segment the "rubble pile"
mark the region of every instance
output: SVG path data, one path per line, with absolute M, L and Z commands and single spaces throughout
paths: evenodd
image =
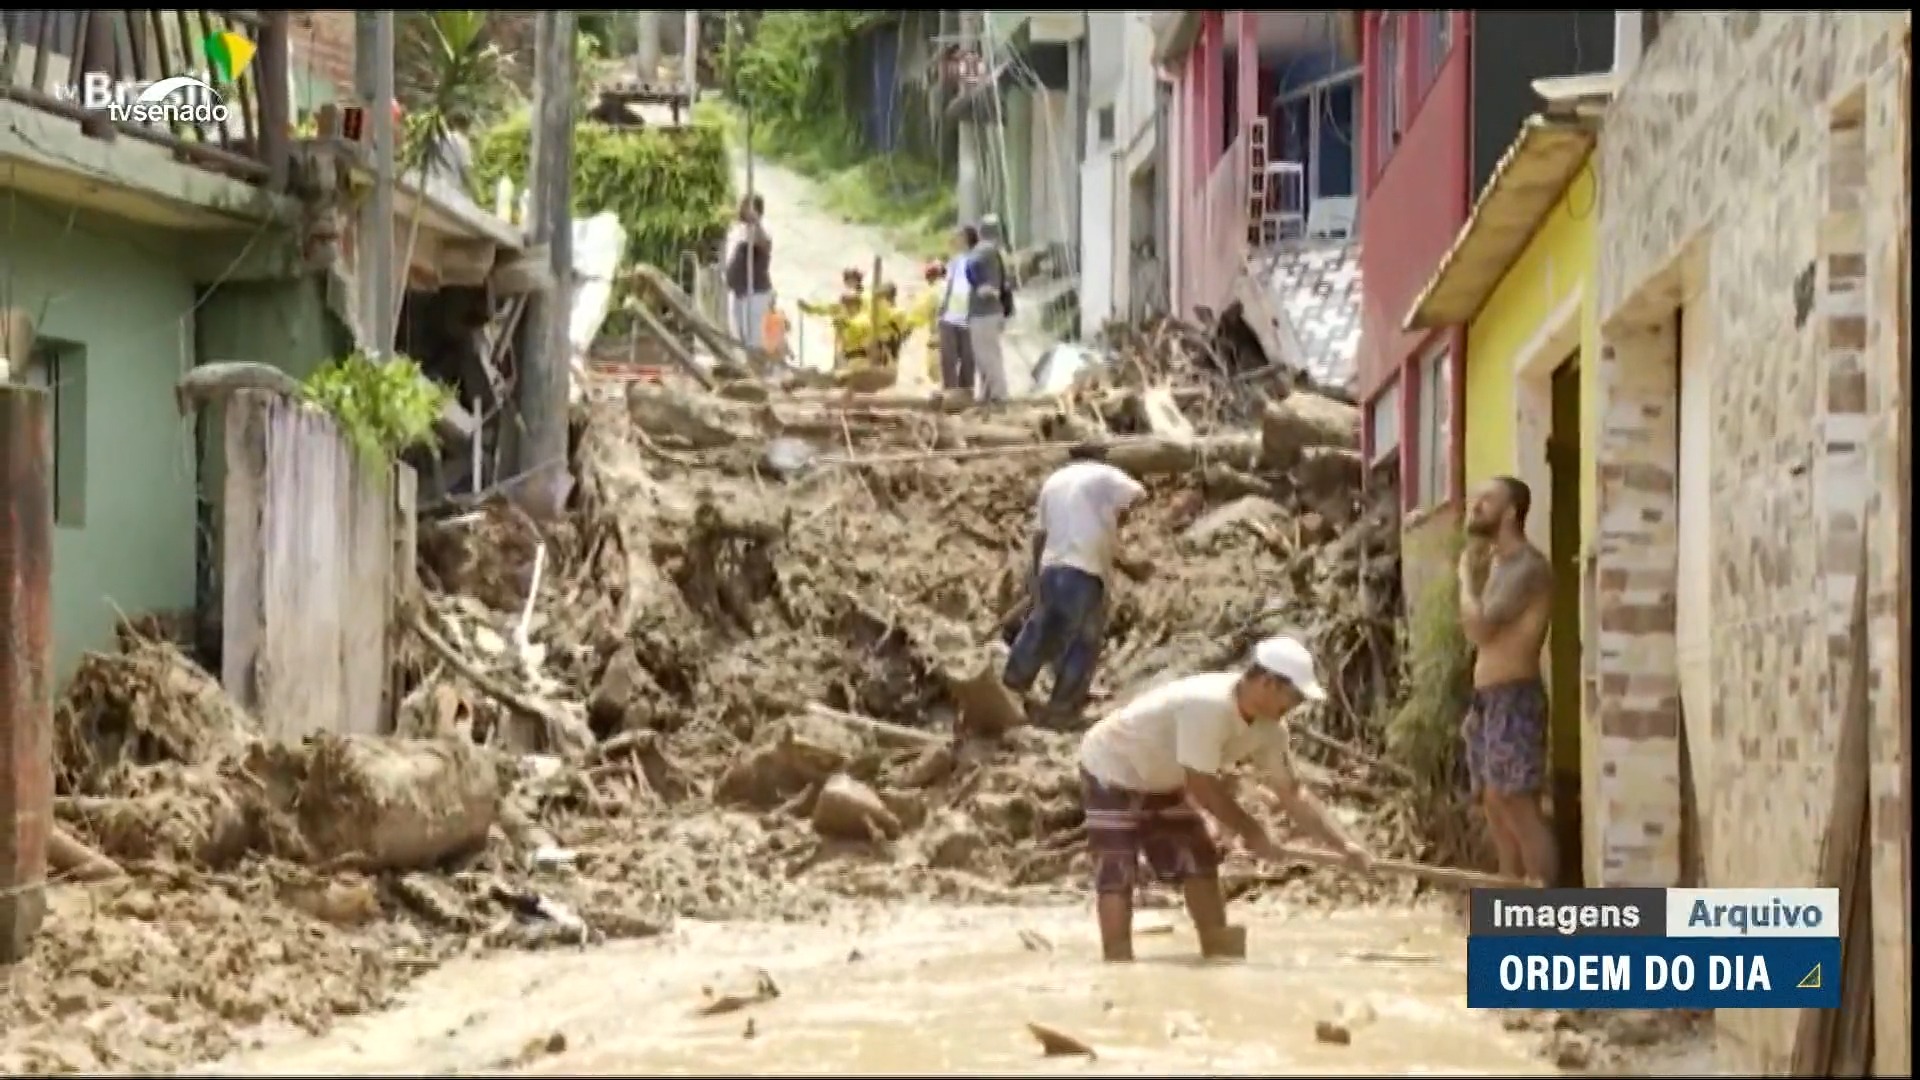
M 595 387 L 576 420 L 576 504 L 566 521 L 537 524 L 501 500 L 458 508 L 420 523 L 420 584 L 406 608 L 396 735 L 270 743 L 209 677 L 168 646 L 147 642 L 85 662 L 58 714 L 58 808 L 64 830 L 117 873 L 57 895 L 36 956 L 0 999 L 0 1062 L 18 1071 L 95 1070 L 210 1057 L 233 1047 L 235 1023 L 269 1020 L 312 1026 L 377 1005 L 438 959 L 469 948 L 656 934 L 677 916 L 807 918 L 856 897 L 1040 902 L 1078 888 L 1083 834 L 1073 732 L 1034 729 L 996 677 L 1021 604 L 1035 491 L 1073 443 L 1091 444 L 1150 487 L 1127 542 L 1155 565 L 1151 579 L 1118 586 L 1094 709 L 1169 677 L 1234 663 L 1260 635 L 1299 632 L 1319 651 L 1334 699 L 1295 724 L 1301 766 L 1383 850 L 1406 849 L 1378 734 L 1397 662 L 1391 618 L 1399 603 L 1395 529 L 1361 502 L 1353 409 L 1306 392 L 1265 403 L 1253 428 L 1184 409 L 1177 389 L 1089 384 L 1056 401 L 967 411 L 947 401 L 768 389 L 760 385 Z
M 1258 431 L 1152 422 L 1163 434 L 1116 433 L 1129 416 L 1183 416 L 1169 394 L 1103 387 L 1052 402 L 963 415 L 934 401 L 796 392 L 769 397 L 757 384 L 705 393 L 653 385 L 599 391 L 578 431 L 579 506 L 568 523 L 543 530 L 502 502 L 422 526 L 423 579 L 441 589 L 424 616 L 449 648 L 424 651 L 402 728 L 418 735 L 458 731 L 504 751 L 584 759 L 522 808 L 567 843 L 584 831 L 596 837 L 579 870 L 686 915 L 813 911 L 826 894 L 899 895 L 915 892 L 1005 900 L 1071 882 L 1081 836 L 1074 734 L 1021 727 L 1021 709 L 997 683 L 1004 639 L 1018 620 L 1036 487 L 1073 441 L 1092 441 L 1151 487 L 1128 540 L 1156 566 L 1150 581 L 1118 587 L 1095 703 L 1115 701 L 1162 679 L 1235 662 L 1258 637 L 1285 629 L 1307 636 L 1324 656 L 1335 701 L 1301 723 L 1303 767 L 1344 796 L 1391 816 L 1378 729 L 1397 662 L 1390 616 L 1399 603 L 1394 529 L 1360 502 L 1351 408 L 1301 392 L 1269 406 Z M 537 602 L 524 606 L 530 564 L 543 567 Z M 478 657 L 463 674 L 449 656 Z

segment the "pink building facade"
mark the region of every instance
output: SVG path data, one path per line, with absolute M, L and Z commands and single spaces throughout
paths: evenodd
M 1172 177 L 1169 187 L 1170 289 L 1174 313 L 1191 318 L 1201 306 L 1219 312 L 1247 255 L 1253 181 L 1251 135 L 1254 118 L 1260 115 L 1257 13 L 1250 11 L 1200 11 L 1182 16 L 1196 22 L 1184 49 L 1162 58 L 1163 76 L 1173 84 L 1167 159 Z M 1234 31 L 1234 85 L 1229 95 L 1227 49 L 1230 25 Z

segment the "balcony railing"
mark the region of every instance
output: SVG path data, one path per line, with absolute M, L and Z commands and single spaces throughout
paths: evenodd
M 279 188 L 285 181 L 290 141 L 287 11 L 110 10 L 106 11 L 13 10 L 0 12 L 0 95 L 76 121 L 88 134 L 107 139 L 121 133 L 169 148 L 180 158 L 210 170 Z M 257 47 L 253 60 L 231 85 L 216 86 L 227 112 L 227 121 L 197 123 L 176 117 L 145 122 L 110 117 L 105 111 L 86 108 L 85 75 L 99 72 L 115 85 L 139 85 L 182 74 L 205 78 L 212 69 L 206 53 L 206 40 L 221 32 L 239 33 Z

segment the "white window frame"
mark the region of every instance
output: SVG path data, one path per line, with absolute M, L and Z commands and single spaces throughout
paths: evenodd
M 1405 46 L 1405 21 L 1399 12 L 1386 12 L 1379 20 L 1379 45 L 1381 77 L 1377 89 L 1377 126 L 1374 136 L 1375 165 L 1371 170 L 1375 176 L 1379 175 L 1396 150 L 1401 132 L 1403 91 L 1401 63 Z
M 1376 467 L 1399 453 L 1401 446 L 1402 402 L 1402 379 L 1396 373 L 1368 405 L 1367 410 L 1370 450 L 1369 467 Z
M 1422 355 L 1417 366 L 1419 389 L 1417 400 L 1416 447 L 1415 508 L 1421 509 L 1444 504 L 1452 497 L 1452 459 L 1451 450 L 1453 418 L 1452 342 L 1442 342 Z

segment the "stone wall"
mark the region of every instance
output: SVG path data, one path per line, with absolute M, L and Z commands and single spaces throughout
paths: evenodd
M 1586 658 L 1588 703 L 1600 756 L 1599 837 L 1608 884 L 1671 884 L 1678 876 L 1680 702 L 1675 654 L 1678 312 L 1710 355 L 1712 716 L 1687 726 L 1711 740 L 1700 795 L 1708 885 L 1813 884 L 1828 823 L 1848 674 L 1858 649 L 1872 657 L 1876 1072 L 1910 1072 L 1903 847 L 1910 814 L 1901 796 L 1898 739 L 1906 717 L 1895 624 L 1904 539 L 1879 494 L 1896 488 L 1894 433 L 1903 427 L 1900 246 L 1907 236 L 1903 76 L 1910 16 L 1903 13 L 1675 13 L 1622 90 L 1601 137 L 1600 318 L 1598 533 L 1589 586 L 1596 635 Z M 1795 1028 L 1793 1015 L 1748 1010 L 1721 1015 L 1722 1064 L 1745 1071 L 1783 1072 Z M 1866 575 L 1870 617 L 1865 641 L 1853 629 L 1855 583 Z

